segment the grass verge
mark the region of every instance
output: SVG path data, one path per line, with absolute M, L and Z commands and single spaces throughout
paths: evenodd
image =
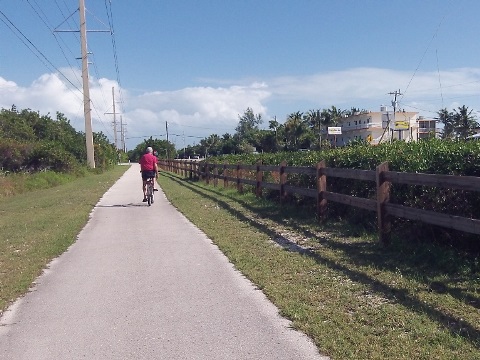
M 123 166 L 117 166 L 111 170 L 98 174 L 91 173 L 64 184 L 46 189 L 32 191 L 0 199 L 0 314 L 14 300 L 26 292 L 36 278 L 50 261 L 62 253 L 76 240 L 76 236 L 88 220 L 90 212 L 99 199 L 129 167 Z
M 480 359 L 480 281 L 477 264 L 457 253 L 436 247 L 409 243 L 409 239 L 396 238 L 390 247 L 384 248 L 376 241 L 376 234 L 369 234 L 360 229 L 341 223 L 316 224 L 313 215 L 306 210 L 286 207 L 256 198 L 250 193 L 238 194 L 235 190 L 209 186 L 199 182 L 191 182 L 172 174 L 162 173 L 159 182 L 171 203 L 211 238 L 239 270 L 261 289 L 280 310 L 281 314 L 291 320 L 294 326 L 312 338 L 321 352 L 335 359 Z

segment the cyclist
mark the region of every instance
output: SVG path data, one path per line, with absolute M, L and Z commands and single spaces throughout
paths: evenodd
M 158 180 L 158 170 L 157 159 L 155 155 L 153 155 L 153 151 L 152 147 L 147 147 L 145 154 L 141 156 L 139 163 L 141 167 L 142 180 L 143 184 L 142 186 L 144 198 L 143 197 L 143 202 L 147 202 L 146 193 L 146 184 L 148 179 L 154 177 Z

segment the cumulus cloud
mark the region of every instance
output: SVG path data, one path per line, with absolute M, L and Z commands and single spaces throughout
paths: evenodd
M 399 89 L 405 94 L 400 98 L 401 106 L 412 106 L 408 110 L 434 112 L 443 107 L 451 108 L 464 104 L 471 108 L 479 108 L 480 69 L 464 68 L 440 72 L 419 72 L 414 75 L 408 72 L 374 68 L 355 68 L 345 70 L 313 74 L 309 76 L 287 76 L 268 79 L 244 80 L 232 81 L 229 85 L 219 80 L 218 87 L 208 86 L 189 87 L 172 91 L 152 91 L 137 95 L 130 94 L 127 89 L 119 89 L 115 80 L 90 78 L 90 95 L 93 105 L 92 115 L 94 131 L 102 131 L 113 140 L 112 115 L 112 87 L 115 87 L 116 101 L 124 101 L 116 108 L 127 128 L 127 147 L 132 148 L 145 137 L 165 135 L 165 122 L 169 123 L 169 129 L 174 136 L 185 135 L 187 145 L 214 133 L 221 135 L 227 132 L 233 133 L 239 117 L 249 106 L 257 114 L 261 114 L 266 121 L 275 114 L 280 115 L 278 120 L 283 121 L 288 113 L 333 106 L 344 108 L 357 107 L 375 111 L 379 105 L 388 103 L 391 98 L 390 92 Z M 20 109 L 26 108 L 54 115 L 56 111 L 64 113 L 79 130 L 83 130 L 83 98 L 81 88 L 81 73 L 63 68 L 62 73 L 68 77 L 68 81 L 56 74 L 44 74 L 26 87 L 20 87 L 14 82 L 0 77 L 0 107 L 9 108 L 14 104 Z

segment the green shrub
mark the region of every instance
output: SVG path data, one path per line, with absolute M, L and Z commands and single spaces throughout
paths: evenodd
M 64 184 L 70 181 L 75 178 L 75 176 L 63 173 L 56 172 L 52 171 L 44 171 L 35 173 L 25 177 L 25 190 L 31 190 L 44 189 Z
M 238 155 L 222 156 L 208 159 L 208 163 L 256 164 L 260 159 L 264 165 L 278 165 L 285 160 L 288 166 L 314 166 L 324 159 L 328 167 L 375 170 L 378 165 L 386 161 L 391 171 L 469 176 L 480 177 L 480 141 L 451 141 L 435 139 L 429 139 L 416 142 L 395 141 L 377 146 L 372 146 L 362 143 L 346 147 L 320 151 L 298 152 L 287 152 L 272 154 Z M 393 184 L 391 195 L 391 202 L 403 205 L 465 217 L 478 218 L 480 213 L 480 193 L 449 189 Z M 479 237 L 401 219 L 394 219 L 395 226 L 404 229 L 417 238 L 427 237 L 450 244 L 466 243 L 468 248 L 480 252 Z M 376 186 L 375 182 L 327 177 L 327 191 L 366 198 L 375 199 L 376 193 Z M 375 213 L 343 205 L 329 202 L 329 215 L 346 219 L 351 222 L 375 225 Z M 315 176 L 288 174 L 288 185 L 311 188 L 316 188 Z M 303 199 L 297 195 L 290 200 L 314 207 L 314 199 Z M 278 191 L 265 190 L 266 197 L 273 198 L 278 196 Z M 264 178 L 272 178 L 268 174 Z

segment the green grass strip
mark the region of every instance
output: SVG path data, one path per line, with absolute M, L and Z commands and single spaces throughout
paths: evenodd
M 278 306 L 282 315 L 292 320 L 294 326 L 311 337 L 322 353 L 338 359 L 480 359 L 480 276 L 462 256 L 444 249 L 426 248 L 398 238 L 388 249 L 377 243 L 376 234 L 369 234 L 341 223 L 332 223 L 321 226 L 315 223 L 314 215 L 306 209 L 290 208 L 257 199 L 250 193 L 239 194 L 234 190 L 188 181 L 176 175 L 162 173 L 159 181 L 170 202 L 211 238 L 236 267 L 265 293 L 270 300 Z
M 117 166 L 111 170 L 98 174 L 90 174 L 67 183 L 47 189 L 37 190 L 0 199 L 0 313 L 15 299 L 27 292 L 32 283 L 50 261 L 62 253 L 75 241 L 78 234 L 88 220 L 91 211 L 100 198 L 127 169 L 127 166 Z

